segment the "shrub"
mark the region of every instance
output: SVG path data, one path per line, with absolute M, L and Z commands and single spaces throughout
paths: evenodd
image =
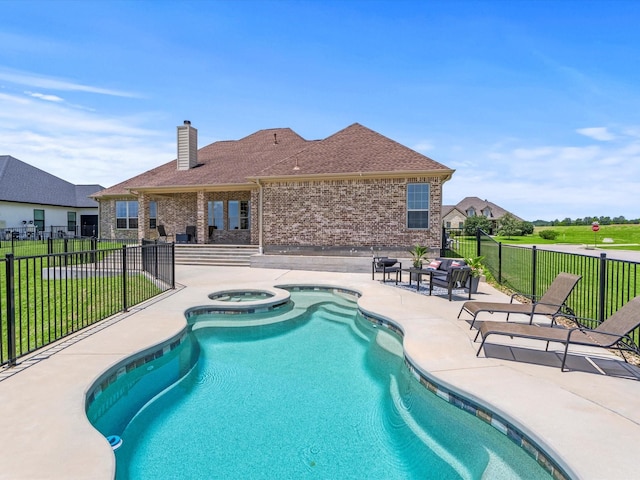
M 539 232 L 539 236 L 544 239 L 549 240 L 555 240 L 558 236 L 559 234 L 560 233 L 554 230 L 542 230 Z

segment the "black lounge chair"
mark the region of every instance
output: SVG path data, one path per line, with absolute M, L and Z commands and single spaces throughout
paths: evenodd
M 390 279 L 390 274 L 395 272 L 396 276 L 395 284 L 399 283 L 398 282 L 398 276 L 401 276 L 402 264 L 401 262 L 394 258 L 382 257 L 374 257 L 372 261 L 372 280 L 375 280 L 375 273 L 383 273 L 383 282 L 386 283 L 387 279 Z
M 560 273 L 551 284 L 543 296 L 538 297 L 536 296 L 529 296 L 533 303 L 517 304 L 513 303 L 514 297 L 522 294 L 514 294 L 511 296 L 510 303 L 470 301 L 464 303 L 458 315 L 458 319 L 464 310 L 473 316 L 471 324 L 472 329 L 480 312 L 496 313 L 494 312 L 507 313 L 507 322 L 509 318 L 509 314 L 521 314 L 529 316 L 529 324 L 532 324 L 534 315 L 544 315 L 552 317 L 552 324 L 555 317 L 564 313 L 572 315 L 575 313 L 565 304 L 568 298 L 582 276 L 566 273 Z
M 624 351 L 640 354 L 640 350 L 629 334 L 640 326 L 640 296 L 630 301 L 610 317 L 594 329 L 587 328 L 583 326 L 567 329 L 556 326 L 542 326 L 491 321 L 481 321 L 476 339 L 482 334 L 482 342 L 477 352 L 477 357 L 485 344 L 487 337 L 492 334 L 540 340 L 548 342 L 544 351 L 548 350 L 549 342 L 557 342 L 565 345 L 560 371 L 564 371 L 569 345 L 577 345 L 617 349 L 627 363 Z M 576 317 L 572 317 L 577 321 Z

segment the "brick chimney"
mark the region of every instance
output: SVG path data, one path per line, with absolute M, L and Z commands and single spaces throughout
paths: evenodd
M 177 127 L 177 170 L 188 170 L 196 166 L 198 162 L 197 155 L 197 129 L 193 128 L 189 120 L 185 120 L 183 125 Z

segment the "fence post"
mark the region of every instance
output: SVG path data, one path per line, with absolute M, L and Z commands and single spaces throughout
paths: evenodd
M 601 324 L 605 320 L 606 298 L 607 262 L 606 253 L 600 253 L 600 267 L 599 290 L 599 305 L 598 320 Z
M 53 239 L 54 238 L 50 237 L 47 240 L 47 253 L 50 255 L 54 253 L 53 250 L 54 250 L 53 243 Z
M 171 267 L 172 271 L 171 276 L 171 288 L 175 290 L 175 244 L 173 241 L 170 245 Z
M 537 248 L 534 244 L 534 246 L 532 246 L 532 278 L 531 291 L 531 295 L 535 296 L 536 295 L 537 287 L 536 289 L 537 281 Z
M 122 312 L 128 312 L 127 301 L 128 303 L 127 294 L 127 249 L 126 245 L 122 245 L 122 295 L 123 307 Z
M 14 278 L 15 274 L 14 255 L 10 253 L 6 255 L 6 291 L 7 313 L 7 342 L 8 366 L 16 366 L 16 337 L 15 314 L 15 283 Z
M 478 257 L 481 256 L 481 230 L 478 228 L 476 231 L 476 237 L 477 245 L 476 254 Z
M 502 243 L 498 241 L 498 273 L 497 280 L 498 284 L 502 284 Z

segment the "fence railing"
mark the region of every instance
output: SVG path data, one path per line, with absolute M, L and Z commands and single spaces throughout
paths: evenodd
M 10 253 L 0 260 L 0 365 L 12 365 L 16 363 L 16 359 L 119 312 L 127 311 L 131 307 L 167 290 L 175 288 L 174 244 L 145 242 L 144 245 L 109 248 L 19 257 Z
M 478 231 L 475 243 L 477 247 L 477 254 L 484 257 L 483 263 L 498 283 L 524 295 L 542 295 L 558 274 L 564 272 L 581 275 L 581 279 L 567 301 L 567 305 L 582 319 L 581 323 L 593 329 L 614 313 L 630 300 L 640 295 L 640 263 L 607 258 L 605 253 L 595 256 L 561 252 L 536 248 L 505 245 L 496 241 L 484 232 Z M 640 345 L 640 329 L 636 329 L 631 335 L 636 345 Z
M 56 237 L 23 239 L 16 237 L 12 237 L 5 241 L 0 235 L 0 257 L 10 253 L 17 257 L 33 256 L 57 253 L 67 253 L 90 250 L 115 248 L 124 245 L 136 245 L 140 243 L 136 240 L 120 239 L 99 239 L 91 237 L 64 237 L 60 238 Z

